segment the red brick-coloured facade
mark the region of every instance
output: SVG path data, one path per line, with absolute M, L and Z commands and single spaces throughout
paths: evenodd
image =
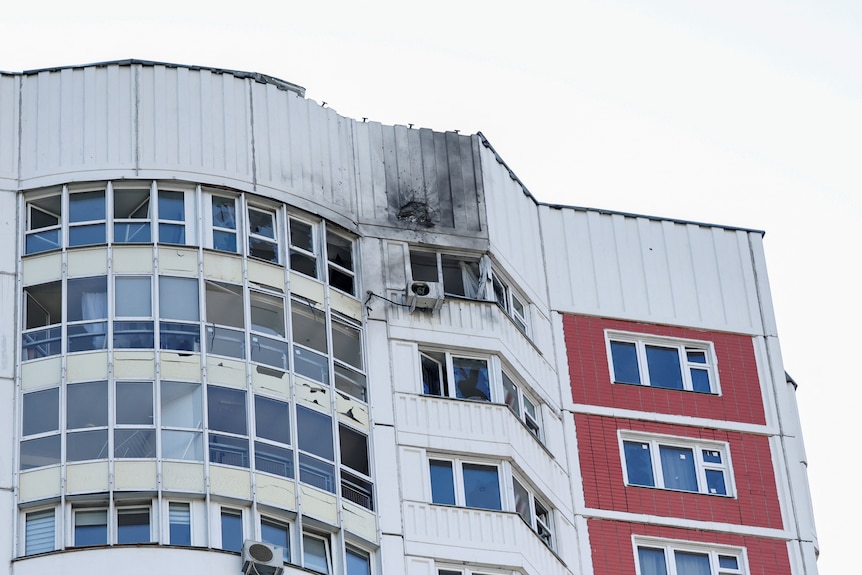
M 789 575 L 791 571 L 786 541 L 760 537 L 736 535 L 725 533 L 658 526 L 598 519 L 591 519 L 587 521 L 593 563 L 594 575 L 636 575 L 636 561 L 632 539 L 633 535 L 717 545 L 727 545 L 746 548 L 749 570 L 747 575 Z
M 782 519 L 768 437 L 759 435 L 590 415 L 575 414 L 575 424 L 578 434 L 579 456 L 586 506 L 591 508 L 703 521 L 708 521 L 782 529 Z M 697 493 L 690 493 L 638 486 L 625 486 L 618 431 L 625 430 L 728 443 L 736 492 L 734 498 Z
M 752 339 L 748 336 L 719 332 L 713 332 L 592 317 L 568 315 L 563 318 L 573 402 L 581 404 L 628 409 L 632 410 L 758 424 L 765 424 L 764 407 Z M 721 395 L 716 395 L 611 383 L 604 329 L 713 342 L 717 358 Z

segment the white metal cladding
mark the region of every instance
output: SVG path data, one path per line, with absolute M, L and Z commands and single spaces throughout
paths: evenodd
M 507 167 L 496 160 L 495 153 L 482 146 L 481 151 L 482 165 L 490 241 L 495 258 L 503 263 L 504 269 L 523 290 L 530 300 L 547 314 L 547 289 L 544 257 L 542 251 L 542 231 L 535 200 L 527 195 L 519 182 L 513 180 Z M 550 251 L 556 252 L 556 241 Z
M 561 238 L 545 250 L 546 269 L 549 276 L 551 307 L 560 311 L 757 334 L 763 331 L 757 285 L 752 244 L 761 242 L 759 233 L 585 210 L 539 206 L 544 237 Z
M 4 184 L 3 180 L 13 180 L 17 177 L 18 109 L 19 78 L 0 74 L 0 189 L 13 189 L 9 183 Z

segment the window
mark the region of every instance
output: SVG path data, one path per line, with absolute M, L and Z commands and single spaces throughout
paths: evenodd
M 251 339 L 250 355 L 252 361 L 271 366 L 284 371 L 288 371 L 288 344 L 286 340 L 285 307 L 284 297 L 252 290 L 249 294 L 250 303 Z
M 432 502 L 436 504 L 457 505 L 461 506 L 495 510 L 502 510 L 502 506 L 498 466 L 453 460 L 429 459 Z
M 369 466 L 368 440 L 365 435 L 339 423 L 339 430 L 341 465 L 341 489 L 342 497 L 360 506 L 373 510 L 372 484 L 369 480 L 370 475 Z
M 277 217 L 277 213 L 273 210 L 258 207 L 248 206 L 248 225 L 249 229 L 248 240 L 248 255 L 268 262 L 279 263 L 279 258 Z
M 51 465 L 60 464 L 59 404 L 59 387 L 50 389 L 23 394 L 22 434 L 24 438 L 20 444 L 20 470 L 24 470 Z
M 746 573 L 743 549 L 725 547 L 713 548 L 698 544 L 671 543 L 649 540 L 651 541 L 636 541 L 639 575 L 742 575 Z
M 317 252 L 316 225 L 303 220 L 291 217 L 289 220 L 290 266 L 292 270 L 313 278 L 318 278 L 317 263 Z
M 66 461 L 69 462 L 108 458 L 108 381 L 99 381 L 66 385 Z
M 248 438 L 247 439 L 246 392 L 238 390 L 209 385 L 207 389 L 209 442 L 209 462 L 246 468 L 250 468 Z
M 710 342 L 683 341 L 635 334 L 607 332 L 608 348 L 613 382 L 707 393 L 718 393 L 718 381 L 714 351 Z
M 67 279 L 67 352 L 73 352 L 107 349 L 107 280 L 106 276 Z
M 188 546 L 191 545 L 191 520 L 190 507 L 189 503 L 177 502 L 169 502 L 169 544 L 174 545 Z
M 115 382 L 115 404 L 114 457 L 118 459 L 137 458 L 156 458 L 156 437 L 154 425 L 153 382 Z
M 212 281 L 205 281 L 207 328 L 207 353 L 245 359 L 245 351 L 244 311 L 242 286 Z
M 331 286 L 351 295 L 355 295 L 355 276 L 353 252 L 353 241 L 345 236 L 335 233 L 327 229 L 326 237 L 327 241 L 328 281 Z
M 513 482 L 514 502 L 515 510 L 521 517 L 539 536 L 548 547 L 553 548 L 553 528 L 552 517 L 549 506 L 543 503 L 535 496 L 533 491 L 525 486 L 525 484 L 513 477 Z
M 696 442 L 675 438 L 652 438 L 629 434 L 625 434 L 622 439 L 622 446 L 626 484 L 715 495 L 733 496 L 728 449 L 727 444 Z
M 294 362 L 294 371 L 298 374 L 329 386 L 329 361 L 326 355 L 328 349 L 325 311 L 316 308 L 311 305 L 292 299 L 291 306 L 291 318 L 292 326 Z
M 150 189 L 146 187 L 124 189 L 113 186 L 114 219 L 113 236 L 113 243 L 151 243 L 151 230 Z
M 60 325 L 62 321 L 62 284 L 58 281 L 24 287 L 24 330 L 22 334 L 22 360 L 38 359 L 60 354 L 62 345 L 62 331 Z
M 105 224 L 106 214 L 105 189 L 97 191 L 77 192 L 69 194 L 69 247 L 99 244 L 106 243 L 106 233 Z
M 512 411 L 524 424 L 531 433 L 540 441 L 542 441 L 541 430 L 541 408 L 539 403 L 533 400 L 530 396 L 523 392 L 522 387 L 518 385 L 504 371 L 501 373 L 504 396 L 504 401 Z
M 160 345 L 161 349 L 183 352 L 200 351 L 199 296 L 197 279 L 159 276 L 159 297 L 160 319 L 174 321 L 160 321 Z
M 25 254 L 33 254 L 47 251 L 62 248 L 61 235 L 62 213 L 62 195 L 57 193 L 28 201 L 26 207 Z
M 219 196 L 212 196 L 212 247 L 217 250 L 235 253 L 238 253 L 237 230 L 237 219 L 236 198 Z
M 349 545 L 346 545 L 346 575 L 371 575 L 371 566 L 370 555 L 364 551 Z
M 238 553 L 241 551 L 243 542 L 243 518 L 242 511 L 238 509 L 221 508 L 220 519 L 221 517 L 221 549 Z
M 517 382 L 502 369 L 501 361 L 497 357 L 481 358 L 462 356 L 454 353 L 428 350 L 420 350 L 420 367 L 422 379 L 422 390 L 425 395 L 505 403 L 537 440 L 542 441 L 541 416 L 541 404 L 527 393 L 523 384 Z
M 334 366 L 335 376 L 335 385 L 338 390 L 343 392 L 362 401 L 366 401 L 366 380 L 364 375 L 360 372 L 363 368 L 362 339 L 362 333 L 359 326 L 340 318 L 333 316 L 331 326 L 333 356 L 335 360 Z
M 94 509 L 92 510 L 75 510 L 74 515 L 74 546 L 85 546 L 106 545 L 108 542 L 108 513 L 106 509 Z
M 117 508 L 117 544 L 123 544 L 147 543 L 151 541 L 150 527 L 150 511 L 149 507 Z
M 255 396 L 255 422 L 257 439 L 255 443 L 255 470 L 290 478 L 294 477 L 293 451 L 287 447 L 290 443 L 290 407 L 288 403 L 260 396 Z
M 331 573 L 331 562 L 329 548 L 329 538 L 326 536 L 304 532 L 302 537 L 303 549 L 303 566 L 308 569 L 322 573 L 327 575 Z
M 281 547 L 283 551 L 283 560 L 286 564 L 290 562 L 290 547 L 289 524 L 269 518 L 261 517 L 261 538 L 263 542 Z
M 152 279 L 148 277 L 120 276 L 114 278 L 115 294 L 115 315 L 113 340 L 114 348 L 119 349 L 152 349 L 154 345 L 154 327 L 152 317 Z
M 474 299 L 484 299 L 484 287 L 480 280 L 480 261 L 479 257 L 450 255 L 410 249 L 411 278 L 415 281 L 442 282 L 444 287 L 444 293 Z
M 158 217 L 159 221 L 158 230 L 160 243 L 180 244 L 195 243 L 193 234 L 186 234 L 186 193 L 179 191 L 158 190 Z
M 51 509 L 31 512 L 25 515 L 25 555 L 32 555 L 51 551 L 55 549 L 55 511 L 52 507 Z
M 203 461 L 202 431 L 203 427 L 202 397 L 201 384 L 195 383 L 164 381 L 160 382 L 161 390 L 161 442 L 162 458 L 189 461 Z
M 300 481 L 307 484 L 335 494 L 334 442 L 331 417 L 297 404 L 297 424 L 299 455 L 299 467 Z
M 527 305 L 522 297 L 518 295 L 509 287 L 509 283 L 505 281 L 497 274 L 493 272 L 492 279 L 492 287 L 494 299 L 504 312 L 509 315 L 519 330 L 528 335 Z

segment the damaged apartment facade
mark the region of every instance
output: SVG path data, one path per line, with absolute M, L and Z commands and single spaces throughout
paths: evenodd
M 484 138 L 352 120 L 307 99 L 299 86 L 259 74 L 139 61 L 125 61 L 0 75 L 0 241 L 0 391 L 0 560 L 13 575 L 121 570 L 125 574 L 163 572 L 372 575 L 814 575 L 817 549 L 793 382 L 784 374 L 759 231 L 538 203 Z

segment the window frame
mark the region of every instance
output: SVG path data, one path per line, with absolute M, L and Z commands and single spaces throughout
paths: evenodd
M 358 289 L 357 280 L 357 246 L 356 239 L 345 232 L 337 231 L 336 226 L 326 223 L 324 225 L 325 229 L 326 261 L 327 272 L 326 277 L 326 281 L 329 286 L 352 297 L 356 297 Z M 330 236 L 346 242 L 347 242 L 350 255 L 350 267 L 349 268 L 335 261 L 329 252 L 330 240 Z M 353 289 L 349 291 L 336 287 L 332 279 L 333 272 L 342 274 L 350 280 Z
M 331 535 L 313 530 L 303 529 L 301 534 L 302 552 L 302 567 L 308 570 L 325 575 L 330 575 L 333 573 L 332 546 Z M 324 546 L 324 552 L 326 564 L 326 571 L 322 571 L 306 565 L 306 558 L 308 554 L 306 548 L 306 538 L 317 540 L 322 542 Z
M 287 266 L 291 271 L 316 280 L 321 281 L 321 255 L 320 236 L 320 220 L 290 212 L 288 214 L 288 237 L 287 242 L 288 259 Z M 311 250 L 293 243 L 293 227 L 295 221 L 310 228 L 309 235 L 311 242 Z M 311 275 L 294 267 L 293 257 L 295 252 L 300 256 L 314 262 L 314 275 Z
M 709 556 L 710 568 L 710 575 L 746 575 L 750 574 L 746 547 L 733 546 L 677 540 L 673 540 L 633 535 L 632 540 L 636 575 L 649 575 L 641 570 L 640 559 L 640 549 L 660 550 L 664 553 L 666 575 L 680 575 L 676 568 L 675 553 L 678 552 L 705 555 Z M 720 566 L 719 557 L 733 557 L 736 561 L 736 568 Z
M 688 339 L 606 329 L 604 333 L 611 384 L 631 385 L 720 396 L 721 391 L 717 358 L 713 341 Z M 677 350 L 683 389 L 653 384 L 650 379 L 649 364 L 646 348 L 650 346 Z M 635 345 L 638 372 L 640 383 L 618 381 L 612 349 L 613 342 Z M 692 369 L 707 372 L 710 388 L 709 392 L 695 390 L 691 373 Z M 705 363 L 689 361 L 688 352 L 704 354 Z
M 548 548 L 555 549 L 555 536 L 553 507 L 545 502 L 541 497 L 536 495 L 537 491 L 527 482 L 513 472 L 512 477 L 514 510 Z M 521 487 L 527 496 L 527 507 L 525 511 L 529 513 L 529 518 L 525 517 L 523 513 L 518 509 L 517 490 L 516 485 Z
M 643 434 L 620 430 L 618 436 L 623 478 L 625 486 L 650 488 L 676 492 L 698 494 L 735 499 L 737 496 L 729 443 L 673 436 L 650 434 Z M 662 465 L 660 448 L 663 446 L 680 449 L 691 449 L 694 459 L 695 475 L 698 487 L 697 491 L 665 487 L 665 471 Z M 626 443 L 648 445 L 652 472 L 653 485 L 645 485 L 630 482 L 626 452 Z M 706 475 L 706 471 L 721 471 L 724 476 L 725 494 L 710 492 L 709 483 Z M 719 452 L 722 462 L 720 463 L 705 461 L 703 451 Z
M 507 500 L 505 496 L 506 487 L 503 480 L 505 476 L 502 462 L 491 462 L 475 459 L 461 458 L 437 454 L 428 454 L 427 461 L 427 473 L 426 473 L 428 492 L 430 496 L 430 503 L 436 505 L 447 505 L 472 509 L 481 509 L 491 511 L 506 511 L 506 504 Z M 499 508 L 467 506 L 467 486 L 464 476 L 464 465 L 469 466 L 479 466 L 496 469 L 497 479 Z M 434 493 L 431 465 L 432 461 L 447 463 L 451 464 L 454 493 L 454 503 L 443 503 L 434 501 Z
M 49 506 L 51 507 L 29 508 L 21 512 L 21 531 L 23 538 L 21 545 L 21 556 L 32 556 L 45 553 L 49 553 L 58 549 L 58 531 L 59 523 L 57 519 L 57 506 Z M 27 531 L 30 524 L 30 519 L 46 521 L 50 517 L 50 527 L 45 527 L 45 536 L 50 532 L 51 538 L 50 548 L 46 548 L 39 550 L 34 549 L 30 550 L 31 540 L 31 534 Z M 36 545 L 37 541 L 32 543 Z

